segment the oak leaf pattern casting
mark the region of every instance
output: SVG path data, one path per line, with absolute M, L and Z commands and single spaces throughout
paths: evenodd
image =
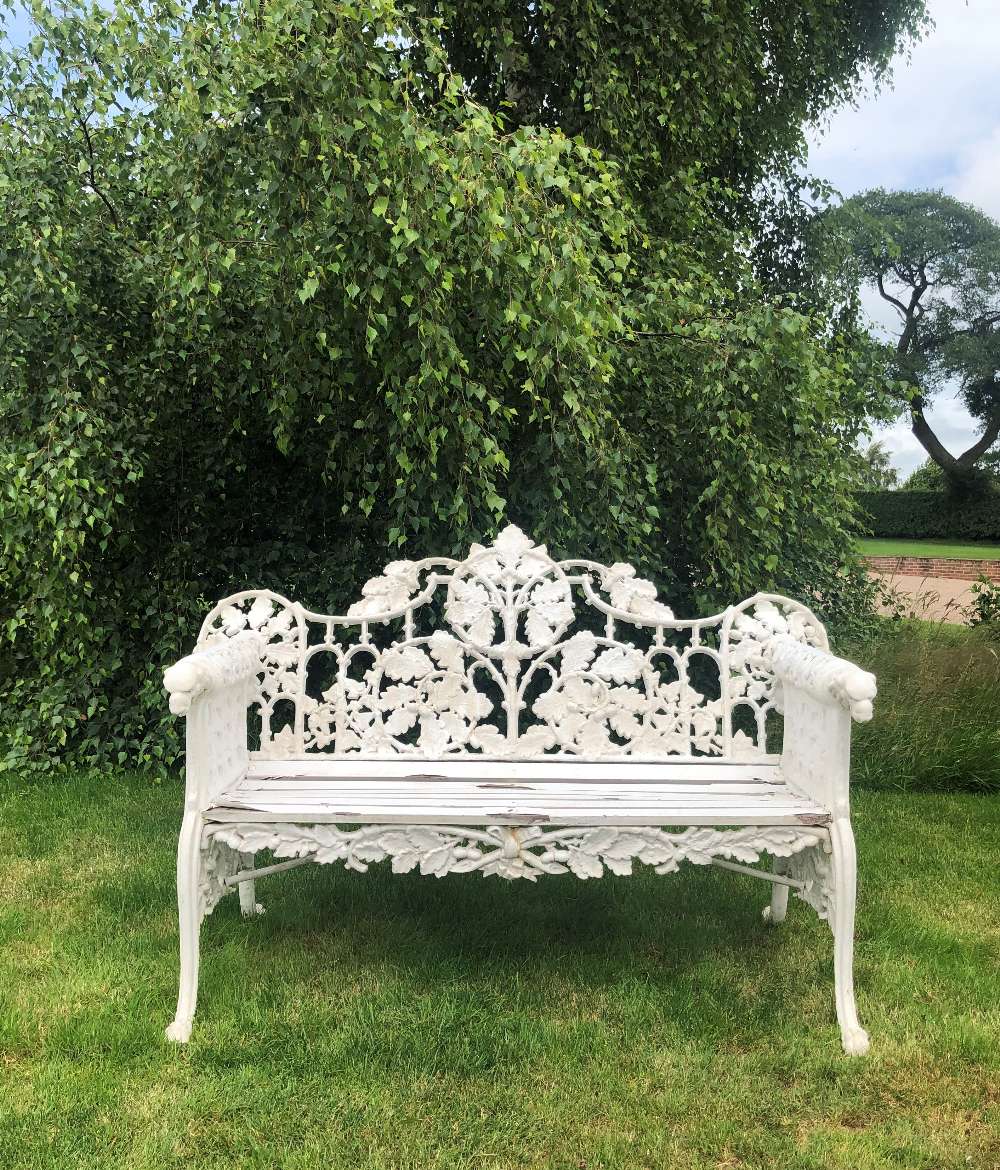
M 348 869 L 363 872 L 372 864 L 388 860 L 394 873 L 418 871 L 423 875 L 442 877 L 450 873 L 478 872 L 510 879 L 536 880 L 539 876 L 571 873 L 579 878 L 600 878 L 606 871 L 621 876 L 632 875 L 636 863 L 652 867 L 659 875 L 675 872 L 683 861 L 704 865 L 718 858 L 749 864 L 760 860 L 762 854 L 791 858 L 822 848 L 825 831 L 783 826 L 722 829 L 695 826 L 676 833 L 656 827 L 608 827 L 545 829 L 538 827 L 491 826 L 481 829 L 458 826 L 372 824 L 348 831 L 331 824 L 273 824 L 237 822 L 214 826 L 204 842 L 205 869 L 213 875 L 214 890 L 226 891 L 221 879 L 233 872 L 240 855 L 268 849 L 278 859 L 309 858 L 320 864 L 343 863 Z M 808 869 L 817 888 L 828 880 L 820 865 Z
M 241 593 L 217 606 L 202 628 L 201 647 L 255 631 L 266 648 L 254 697 L 262 722 L 260 753 L 266 758 L 284 758 L 314 752 L 358 753 L 366 756 L 479 754 L 499 758 L 561 754 L 597 758 L 675 754 L 751 756 L 765 750 L 764 720 L 781 702 L 770 661 L 776 637 L 826 648 L 825 632 L 806 607 L 782 599 L 759 597 L 704 622 L 680 622 L 656 596 L 656 587 L 625 563 L 559 562 L 512 525 L 490 546 L 473 544 L 464 560 L 394 561 L 364 585 L 361 597 L 342 619 L 313 614 L 270 592 Z M 443 626 L 419 637 L 414 629 L 417 616 L 443 586 Z M 311 690 L 307 675 L 323 654 L 333 657 L 327 681 Z M 393 630 L 391 644 L 377 643 L 368 631 L 375 625 Z M 603 617 L 603 633 L 579 620 L 595 611 Z M 732 721 L 739 708 L 749 713 L 742 730 Z M 333 636 L 334 628 L 354 635 L 347 646 Z M 321 644 L 312 632 L 318 623 L 327 623 Z

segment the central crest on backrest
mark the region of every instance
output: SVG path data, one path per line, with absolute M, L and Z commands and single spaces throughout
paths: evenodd
M 490 548 L 473 543 L 468 557 L 455 568 L 448 586 L 445 613 L 449 625 L 460 640 L 484 654 L 501 659 L 518 659 L 535 654 L 551 646 L 566 632 L 574 617 L 571 589 L 564 572 L 548 555 L 544 545 L 537 546 L 515 526 L 508 526 Z
M 515 660 L 535 654 L 553 644 L 570 627 L 574 614 L 571 588 L 563 569 L 550 557 L 544 545 L 536 545 L 513 524 L 504 529 L 491 547 L 473 544 L 467 557 L 459 562 L 444 562 L 449 568 L 444 615 L 455 636 L 466 645 L 492 658 Z M 365 582 L 361 600 L 350 607 L 347 615 L 351 618 L 386 621 L 428 601 L 434 585 L 424 589 L 421 579 L 428 562 L 395 561 L 387 565 L 382 575 Z

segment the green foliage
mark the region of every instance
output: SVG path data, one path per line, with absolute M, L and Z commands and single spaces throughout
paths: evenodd
M 875 189 L 848 200 L 832 219 L 847 235 L 860 278 L 875 285 L 882 299 L 894 308 L 899 318 L 899 333 L 893 349 L 898 394 L 911 416 L 914 433 L 955 488 L 969 484 L 974 468 L 1000 436 L 1000 224 L 972 206 L 936 191 L 892 192 Z M 983 424 L 982 434 L 968 450 L 956 456 L 944 449 L 925 417 L 925 405 L 942 386 L 956 382 L 968 411 Z
M 867 640 L 849 647 L 854 659 L 877 674 L 879 690 L 873 722 L 855 727 L 852 748 L 852 779 L 863 786 L 906 791 L 960 791 L 1000 793 L 1000 754 L 997 750 L 998 731 L 997 696 L 1000 692 L 1000 657 L 985 631 L 941 623 L 906 621 L 894 623 L 882 622 L 878 631 Z
M 843 94 L 862 68 L 886 60 L 898 31 L 912 29 L 919 3 L 896 3 L 863 28 L 824 5 L 815 68 L 804 68 L 800 21 L 753 8 L 754 55 L 726 65 L 726 87 L 696 84 L 674 56 L 705 55 L 698 79 L 717 73 L 735 43 L 719 7 L 684 5 L 690 32 L 656 67 L 672 113 L 646 84 L 630 113 L 622 64 L 648 34 L 629 25 L 597 121 L 574 123 L 568 112 L 519 121 L 474 99 L 482 83 L 453 40 L 476 12 L 426 14 L 383 0 L 247 3 L 33 6 L 36 34 L 26 49 L 0 52 L 0 465 L 0 760 L 43 766 L 58 754 L 87 763 L 167 763 L 180 747 L 160 693 L 160 668 L 189 646 L 206 601 L 247 585 L 268 586 L 335 613 L 394 555 L 459 552 L 512 519 L 560 552 L 636 561 L 681 607 L 771 587 L 814 598 L 826 610 L 852 596 L 852 450 L 870 400 L 855 340 L 821 312 L 767 293 L 755 275 L 723 176 L 749 182 L 794 150 L 801 118 Z M 703 174 L 695 161 L 732 121 L 729 145 Z M 769 134 L 749 117 L 757 94 L 776 103 Z M 652 199 L 646 180 L 670 173 L 678 181 Z M 783 54 L 765 36 L 764 29 L 784 28 Z
M 936 492 L 946 492 L 947 484 L 942 469 L 935 463 L 928 459 L 916 468 L 901 485 L 901 489 L 905 491 Z M 873 487 L 868 490 L 878 490 Z
M 911 537 L 921 539 L 947 539 L 953 541 L 995 542 L 1000 540 L 1000 492 L 994 492 L 959 502 L 939 491 L 897 491 L 859 492 L 857 499 L 863 522 L 876 537 Z
M 973 627 L 981 627 L 996 640 L 1000 640 L 1000 583 L 983 574 L 971 585 L 972 600 L 969 606 L 967 615 L 969 625 Z
M 786 213 L 780 202 L 803 184 L 794 167 L 802 158 L 804 125 L 853 95 L 863 77 L 883 73 L 900 40 L 918 35 L 926 20 L 922 0 L 853 0 L 843 3 L 706 0 L 655 0 L 627 7 L 606 1 L 544 0 L 528 5 L 514 0 L 418 0 L 422 10 L 442 16 L 449 58 L 468 80 L 474 96 L 513 126 L 557 126 L 617 159 L 655 234 L 677 241 L 693 237 L 728 253 L 733 241 L 713 221 L 713 214 L 748 231 L 781 222 Z M 792 242 L 783 229 L 764 247 L 766 232 L 754 231 L 759 247 L 777 262 Z

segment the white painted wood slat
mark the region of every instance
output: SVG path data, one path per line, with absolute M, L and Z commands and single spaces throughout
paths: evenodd
M 584 785 L 558 781 L 518 782 L 400 779 L 386 783 L 343 779 L 307 784 L 280 779 L 250 778 L 220 795 L 206 815 L 213 820 L 248 819 L 248 814 L 287 821 L 366 823 L 486 824 L 637 825 L 820 823 L 828 819 L 821 805 L 772 780 L 730 785 L 712 784 L 601 783 L 596 780 Z
M 660 810 L 631 810 L 627 812 L 560 813 L 554 816 L 543 813 L 496 809 L 472 813 L 443 809 L 432 811 L 423 806 L 412 810 L 375 811 L 360 809 L 262 809 L 214 808 L 205 813 L 206 821 L 320 824 L 378 824 L 479 826 L 490 825 L 543 825 L 573 827 L 628 826 L 671 827 L 707 826 L 718 828 L 737 826 L 825 825 L 830 822 L 830 814 L 777 812 L 759 808 L 753 811 L 723 810 L 710 812 L 679 809 L 669 815 Z
M 767 799 L 787 795 L 789 789 L 779 783 L 732 785 L 674 785 L 663 787 L 649 783 L 635 786 L 622 784 L 577 786 L 521 782 L 489 782 L 466 784 L 454 780 L 443 785 L 427 781 L 406 785 L 402 782 L 381 786 L 375 782 L 363 783 L 341 781 L 303 785 L 282 781 L 271 784 L 254 781 L 240 784 L 237 791 L 243 795 L 262 794 L 278 800 L 292 801 L 337 795 L 348 791 L 357 796 L 371 795 L 378 799 L 402 797 L 407 800 L 430 793 L 443 799 L 459 799 L 471 792 L 487 795 L 492 794 L 526 801 L 550 799 L 554 788 L 560 799 L 577 798 L 585 803 L 632 800 L 638 795 L 646 800 L 675 803 L 680 799 L 703 799 L 717 804 L 723 796 Z
M 547 780 L 568 780 L 635 781 L 651 779 L 662 783 L 694 775 L 700 783 L 772 776 L 778 772 L 779 760 L 775 758 L 747 761 L 722 760 L 712 757 L 670 757 L 659 762 L 544 758 L 515 760 L 487 759 L 468 754 L 447 758 L 431 759 L 405 755 L 394 759 L 365 759 L 358 756 L 314 755 L 310 758 L 271 760 L 251 758 L 247 774 L 251 777 L 332 779 L 337 777 L 384 780 L 420 774 L 467 780 L 474 779 L 543 778 Z

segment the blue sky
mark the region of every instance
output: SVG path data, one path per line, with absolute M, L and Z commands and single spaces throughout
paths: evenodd
M 909 54 L 898 57 L 890 83 L 881 94 L 867 93 L 854 107 L 836 111 L 822 131 L 810 134 L 809 170 L 833 183 L 846 196 L 878 185 L 888 188 L 939 188 L 1000 218 L 1000 0 L 930 0 L 928 8 L 936 24 Z M 944 391 L 928 413 L 929 421 L 947 447 L 956 455 L 972 443 L 977 430 L 962 405 Z M 903 421 L 880 433 L 899 471 L 907 474 L 927 457 Z M 864 299 L 876 331 L 895 326 L 895 313 L 873 293 Z
M 810 134 L 809 171 L 829 180 L 845 197 L 874 186 L 893 188 L 937 188 L 974 204 L 999 220 L 1000 216 L 1000 0 L 928 0 L 934 25 L 919 44 L 896 60 L 891 78 L 880 93 L 866 91 L 853 108 L 844 108 L 831 115 L 825 125 Z M 957 454 L 975 439 L 975 425 L 959 402 L 943 392 L 927 414 L 944 445 Z M 879 433 L 891 453 L 894 465 L 905 475 L 925 459 L 925 454 L 903 421 Z M 894 325 L 894 313 L 873 293 L 864 298 L 874 329 L 884 331 Z M 26 39 L 27 21 L 17 15 L 8 29 L 16 41 Z

